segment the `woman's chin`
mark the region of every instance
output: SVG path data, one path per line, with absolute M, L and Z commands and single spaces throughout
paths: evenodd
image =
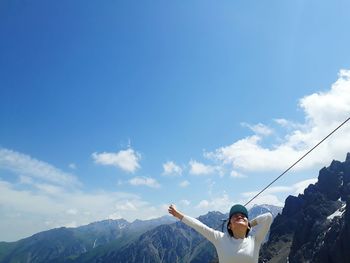
M 247 224 L 244 222 L 236 222 L 235 225 L 235 227 L 244 228 L 242 227 L 247 228 L 248 228 Z

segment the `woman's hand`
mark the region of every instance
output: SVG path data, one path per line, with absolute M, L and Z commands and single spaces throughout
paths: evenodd
M 250 220 L 250 226 L 251 228 L 256 226 L 257 224 L 257 222 L 254 218 L 251 222 Z
M 168 212 L 172 215 L 180 220 L 182 220 L 184 216 L 182 213 L 177 210 L 175 205 L 171 204 L 168 209 Z

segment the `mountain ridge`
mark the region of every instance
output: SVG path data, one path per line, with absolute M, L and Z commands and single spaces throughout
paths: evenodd
M 333 160 L 329 167 L 322 168 L 319 172 L 318 181 L 314 184 L 310 184 L 304 191 L 304 193 L 297 196 L 290 196 L 286 199 L 284 207 L 281 214 L 277 216 L 271 226 L 270 237 L 269 241 L 262 247 L 259 262 L 269 262 L 273 263 L 286 262 L 287 258 L 290 263 L 305 262 L 319 262 L 323 263 L 350 262 L 350 253 L 347 247 L 350 242 L 350 213 L 348 204 L 350 203 L 350 153 L 348 153 L 344 162 Z
M 130 223 L 124 219 L 113 220 L 109 219 L 91 223 L 87 225 L 81 226 L 74 228 L 61 227 L 48 230 L 37 233 L 29 237 L 13 242 L 0 242 L 0 262 L 50 262 L 58 258 L 73 259 L 97 247 L 106 245 L 114 241 L 119 241 L 114 245 L 117 247 L 133 240 L 146 231 L 162 224 L 172 223 L 176 220 L 169 216 L 165 216 L 158 219 L 144 220 L 136 220 Z
M 114 220 L 110 219 L 94 222 L 74 228 L 61 227 L 40 232 L 28 237 L 15 242 L 0 242 L 0 263 L 23 262 L 55 263 L 62 262 L 76 263 L 85 262 L 109 262 L 116 259 L 120 262 L 138 262 L 139 258 L 136 255 L 128 256 L 132 260 L 118 259 L 124 255 L 125 250 L 138 243 L 147 244 L 144 250 L 145 256 L 149 251 L 153 251 L 157 256 L 148 262 L 155 262 L 159 261 L 172 262 L 174 256 L 178 262 L 202 262 L 197 260 L 204 256 L 209 257 L 215 253 L 215 250 L 203 241 L 203 237 L 187 226 L 170 216 L 164 216 L 156 219 L 146 220 L 141 220 L 137 219 L 131 222 L 124 219 L 118 219 Z M 158 246 L 164 241 L 163 233 L 176 233 L 181 236 L 181 243 L 178 239 L 177 244 L 183 244 L 181 255 L 184 257 L 180 259 L 177 251 L 169 256 L 166 252 L 167 248 L 161 249 L 157 251 Z M 217 211 L 210 211 L 206 214 L 197 218 L 213 228 L 217 228 L 219 223 L 229 215 Z M 187 245 L 194 249 L 193 253 L 187 253 L 188 249 Z M 142 255 L 142 250 L 136 250 L 138 255 Z M 267 209 L 266 206 L 258 209 L 260 211 Z M 255 216 L 254 208 L 252 215 L 250 211 L 250 216 Z

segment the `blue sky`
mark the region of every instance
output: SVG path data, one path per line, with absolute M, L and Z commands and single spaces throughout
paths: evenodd
M 211 210 L 226 212 L 233 203 L 244 202 L 278 175 L 321 138 L 349 116 L 350 108 L 350 36 L 347 32 L 350 24 L 349 1 L 170 1 L 55 1 L 5 1 L 0 2 L 0 212 L 0 240 L 16 240 L 39 231 L 59 226 L 76 226 L 107 218 L 145 219 L 166 215 L 166 206 L 172 202 L 189 215 L 197 216 Z M 314 181 L 320 168 L 329 165 L 332 159 L 343 160 L 350 149 L 349 127 L 341 131 L 255 202 L 283 205 L 286 195 L 300 193 L 307 184 Z

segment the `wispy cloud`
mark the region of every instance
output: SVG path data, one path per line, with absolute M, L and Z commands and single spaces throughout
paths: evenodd
M 269 127 L 261 123 L 260 123 L 253 125 L 244 122 L 240 124 L 244 127 L 247 127 L 253 131 L 254 133 L 259 135 L 266 136 L 271 135 L 273 132 L 273 130 Z
M 182 175 L 182 171 L 183 171 L 181 167 L 176 164 L 172 161 L 169 161 L 163 164 L 163 175 L 169 176 L 167 175 L 173 176 L 171 175 L 177 176 Z
M 293 185 L 294 195 L 302 194 L 304 192 L 305 188 L 306 188 L 311 184 L 315 184 L 317 182 L 317 178 L 311 178 L 313 179 L 308 179 L 297 183 Z
M 183 206 L 188 206 L 192 203 L 188 200 L 184 199 L 179 201 L 181 202 L 179 204 Z
M 284 205 L 284 198 L 289 195 L 297 195 L 303 193 L 304 189 L 309 185 L 314 183 L 318 180 L 315 177 L 310 179 L 304 180 L 296 183 L 290 186 L 275 186 L 268 189 L 250 203 L 247 208 L 249 208 L 256 204 L 259 205 L 266 204 L 270 204 L 283 207 Z M 212 198 L 200 200 L 195 206 L 195 210 L 188 212 L 196 215 L 204 214 L 209 211 L 219 211 L 223 213 L 227 213 L 231 206 L 238 203 L 244 204 L 248 201 L 259 192 L 257 190 L 252 192 L 244 192 L 240 194 L 241 198 L 237 199 L 233 199 L 225 192 L 220 195 L 213 196 Z
M 220 211 L 224 213 L 226 213 L 235 202 L 231 199 L 227 193 L 223 193 L 221 196 L 217 196 L 212 198 L 213 199 L 204 199 L 200 201 L 199 202 L 195 207 L 195 208 L 199 214 L 203 214 L 209 211 Z
M 131 179 L 130 178 L 129 182 L 131 185 L 138 186 L 147 186 L 153 188 L 159 188 L 160 186 L 160 184 L 154 178 L 146 177 L 135 177 Z
M 209 165 L 204 164 L 194 160 L 192 160 L 189 162 L 190 170 L 190 174 L 195 175 L 205 175 L 212 174 L 216 171 L 216 167 Z
M 39 191 L 30 188 L 25 190 L 19 185 L 7 182 L 0 179 L 0 211 L 2 223 L 0 225 L 1 239 L 11 241 L 28 236 L 34 233 L 56 227 L 65 226 L 75 222 L 74 226 L 77 226 L 109 218 L 123 218 L 131 221 L 135 219 L 146 219 L 158 217 L 164 215 L 167 211 L 158 206 L 157 207 L 145 201 L 139 195 L 122 192 L 100 191 L 85 193 L 77 190 L 73 191 L 63 191 L 56 195 L 48 194 L 47 190 Z
M 0 148 L 0 169 L 9 171 L 18 179 L 10 182 L 0 178 L 0 211 L 2 223 L 0 226 L 1 239 L 11 241 L 28 236 L 34 233 L 56 227 L 65 226 L 78 226 L 92 222 L 114 217 L 124 218 L 128 220 L 141 219 L 148 219 L 164 215 L 167 212 L 159 206 L 156 207 L 144 200 L 139 195 L 123 192 L 103 191 L 85 192 L 81 191 L 79 187 L 75 187 L 81 185 L 77 178 L 71 174 L 64 172 L 50 164 L 34 158 L 28 155 L 4 148 Z M 142 177 L 131 181 L 136 185 L 144 185 L 156 188 L 161 186 L 155 179 Z
M 38 160 L 28 155 L 8 149 L 4 148 L 0 148 L 0 168 L 13 172 L 14 174 L 42 180 L 48 182 L 61 186 L 74 187 L 81 185 L 79 181 L 74 175 L 64 172 L 50 164 L 43 161 Z
M 294 195 L 296 196 L 303 193 L 305 189 L 306 188 L 311 184 L 313 184 L 317 182 L 317 178 L 312 178 L 305 180 L 301 181 L 289 186 L 273 186 L 269 188 L 260 195 L 255 199 L 253 201 L 251 205 L 256 204 L 274 204 L 280 206 L 284 206 L 284 201 L 280 199 L 277 195 L 278 194 L 282 194 L 282 196 L 287 195 Z M 246 202 L 256 195 L 259 191 L 254 191 L 252 192 L 245 192 L 241 194 L 244 199 L 243 203 L 244 202 Z
M 304 113 L 306 122 L 298 124 L 294 122 L 283 119 L 274 119 L 278 124 L 286 128 L 286 133 L 283 139 L 279 139 L 276 144 L 269 147 L 263 145 L 264 135 L 271 134 L 271 130 L 266 126 L 261 124 L 249 126 L 256 134 L 246 137 L 233 143 L 230 145 L 221 147 L 212 152 L 206 154 L 206 157 L 216 161 L 220 161 L 224 165 L 230 165 L 232 169 L 251 172 L 276 170 L 280 171 L 287 168 L 312 147 L 348 117 L 350 116 L 350 71 L 341 70 L 338 79 L 331 87 L 329 91 L 316 93 L 306 96 L 299 101 L 299 107 Z M 322 166 L 329 162 L 330 158 L 342 160 L 350 147 L 350 125 L 346 125 L 327 141 L 325 142 L 303 162 L 296 166 L 295 169 L 305 169 Z
M 299 129 L 304 129 L 305 127 L 304 128 L 303 124 L 298 123 L 282 118 L 277 118 L 273 121 L 282 127 L 288 129 L 294 130 Z
M 68 167 L 74 170 L 78 168 L 77 167 L 75 163 L 71 163 L 67 166 L 70 166 Z
M 96 152 L 92 154 L 92 158 L 94 159 L 95 163 L 102 165 L 108 165 L 117 167 L 127 172 L 134 173 L 137 169 L 141 168 L 139 163 L 142 155 L 131 148 L 126 149 L 128 150 L 122 150 L 116 153 L 107 152 L 99 153 Z
M 231 170 L 230 177 L 235 178 L 246 178 L 247 176 L 243 174 L 233 170 L 232 172 Z
M 179 186 L 184 188 L 189 186 L 190 184 L 191 183 L 187 180 L 183 180 L 185 181 L 180 182 Z

